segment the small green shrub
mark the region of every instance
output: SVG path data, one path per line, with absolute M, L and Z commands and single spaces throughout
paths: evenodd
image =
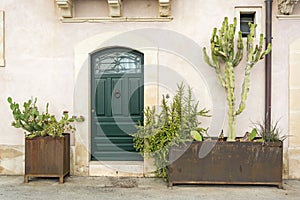
M 139 125 L 137 133 L 133 135 L 136 150 L 147 156 L 153 157 L 155 161 L 156 171 L 157 176 L 167 180 L 167 176 L 168 154 L 170 146 L 191 141 L 194 139 L 192 138 L 198 139 L 203 138 L 203 134 L 207 134 L 207 129 L 200 127 L 201 123 L 198 119 L 199 116 L 203 116 L 207 117 L 209 111 L 205 109 L 199 110 L 197 101 L 196 104 L 192 98 L 191 88 L 188 88 L 186 95 L 185 91 L 184 84 L 180 84 L 176 94 L 169 105 L 164 95 L 160 107 L 161 111 L 157 112 L 154 108 L 147 107 L 145 110 L 145 116 L 144 125 Z

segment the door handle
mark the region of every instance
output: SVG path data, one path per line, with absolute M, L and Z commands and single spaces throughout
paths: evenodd
M 121 93 L 119 89 L 116 89 L 114 93 L 115 98 L 117 98 L 117 99 L 121 97 Z

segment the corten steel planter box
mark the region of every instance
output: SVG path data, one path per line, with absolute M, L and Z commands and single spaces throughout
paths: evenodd
M 170 163 L 168 167 L 168 176 L 169 186 L 173 186 L 173 184 L 250 184 L 275 185 L 282 189 L 282 173 L 283 151 L 283 146 L 282 142 L 268 142 L 264 143 L 258 142 L 220 142 L 207 141 L 203 142 L 195 142 L 180 146 L 170 148 L 169 155 Z M 206 156 L 205 152 L 209 152 Z
M 36 137 L 32 139 L 25 138 L 25 169 L 24 182 L 28 184 L 29 177 L 59 177 L 59 183 L 64 183 L 64 178 L 70 171 L 70 135 L 65 133 L 64 137 L 52 137 L 48 136 L 44 137 Z

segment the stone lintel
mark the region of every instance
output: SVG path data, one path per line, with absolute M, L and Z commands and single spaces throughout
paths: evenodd
M 77 17 L 73 18 L 64 18 L 60 20 L 64 23 L 93 23 L 112 22 L 169 22 L 173 20 L 173 17 Z

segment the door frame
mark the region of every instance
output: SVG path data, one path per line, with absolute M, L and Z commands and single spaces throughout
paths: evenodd
M 215 83 L 219 81 L 212 70 L 206 67 L 200 67 L 205 66 L 205 62 L 199 58 L 199 51 L 201 53 L 201 47 L 193 40 L 177 32 L 164 29 L 151 28 L 143 29 L 126 30 L 118 32 L 115 31 L 107 32 L 92 36 L 79 42 L 74 48 L 74 88 L 74 114 L 86 116 L 85 122 L 79 123 L 76 127 L 75 142 L 75 146 L 72 152 L 74 159 L 74 175 L 109 175 L 114 176 L 118 173 L 118 176 L 124 175 L 143 176 L 153 175 L 155 168 L 151 159 L 144 158 L 144 162 L 139 162 L 140 172 L 132 168 L 132 163 L 120 163 L 114 165 L 124 166 L 122 173 L 111 164 L 107 165 L 100 163 L 96 163 L 90 162 L 90 148 L 91 126 L 90 111 L 91 107 L 90 102 L 90 73 L 91 75 L 89 54 L 99 49 L 114 46 L 121 46 L 134 49 L 144 53 L 144 107 L 150 106 L 155 106 L 159 105 L 160 99 L 160 93 L 164 92 L 160 82 L 159 73 L 165 61 L 169 65 L 168 57 L 164 57 L 164 53 L 170 52 L 174 55 L 178 55 L 188 62 L 191 70 L 196 73 L 197 78 L 202 78 L 209 89 L 216 92 L 210 93 L 212 102 L 213 110 L 220 114 L 211 118 L 212 121 L 224 119 L 225 114 L 224 105 L 224 101 L 219 101 L 222 99 L 221 90 L 215 87 Z M 214 132 L 220 128 L 217 124 L 210 128 L 211 132 Z M 205 76 L 200 75 L 205 74 Z
M 73 108 L 74 115 L 81 115 L 85 117 L 85 122 L 76 124 L 76 133 L 71 138 L 72 143 L 71 150 L 71 174 L 82 176 L 132 176 L 137 177 L 148 176 L 152 176 L 155 169 L 152 159 L 144 158 L 144 161 L 116 162 L 109 162 L 91 161 L 90 158 L 91 144 L 90 140 L 91 136 L 91 98 L 91 84 L 90 54 L 103 48 L 106 48 L 114 46 L 120 46 L 134 49 L 143 53 L 144 55 L 144 107 L 157 105 L 159 100 L 159 94 L 158 60 L 159 48 L 155 46 L 146 47 L 138 43 L 134 43 L 125 36 L 123 32 L 105 32 L 88 38 L 78 43 L 74 48 L 74 85 Z

